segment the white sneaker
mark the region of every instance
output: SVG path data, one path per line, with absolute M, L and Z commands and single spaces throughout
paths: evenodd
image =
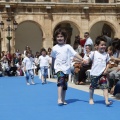
M 67 105 L 67 102 L 63 102 L 64 105 Z
M 27 85 L 30 85 L 30 83 L 27 83 Z
M 31 83 L 33 86 L 35 84 L 32 80 Z

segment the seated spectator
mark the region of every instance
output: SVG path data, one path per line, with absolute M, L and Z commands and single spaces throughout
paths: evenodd
M 18 58 L 17 56 L 18 62 L 23 60 L 24 56 L 23 58 L 22 54 L 18 54 Z
M 115 86 L 114 89 L 113 95 L 118 99 L 120 99 L 120 79 Z
M 12 61 L 12 57 L 11 52 L 10 54 L 8 50 L 5 54 L 8 60 L 8 64 L 9 63 Z
M 117 67 L 115 71 L 114 69 L 113 71 L 109 73 L 109 90 L 111 90 L 113 86 L 114 87 L 116 84 L 120 79 L 120 67 Z
M 87 64 L 82 64 L 82 65 L 80 69 L 78 79 L 78 83 L 76 84 L 83 85 L 84 85 L 86 81 L 87 76 L 86 75 L 86 71 L 90 69 L 91 69 L 91 63 Z M 86 52 L 83 58 L 85 60 L 87 60 L 88 59 L 90 54 L 91 54 L 92 46 L 90 45 L 86 45 Z
M 110 92 L 112 94 L 118 99 L 120 99 L 120 79 L 113 87 Z
M 17 68 L 13 63 L 13 61 L 10 61 L 12 62 L 8 64 L 8 68 L 5 72 L 7 73 L 7 76 L 16 76 L 16 72 Z
M 2 51 L 1 54 L 1 60 L 5 55 L 5 51 Z
M 18 57 L 18 56 L 20 53 L 18 48 L 15 53 L 17 57 Z
M 24 76 L 23 68 L 22 61 L 19 61 L 16 65 L 17 68 L 16 73 L 17 76 Z
M 109 65 L 109 70 L 108 68 L 109 75 L 108 73 L 109 87 L 109 92 L 113 86 L 114 86 L 117 81 L 115 77 L 114 79 L 115 74 L 118 74 L 115 72 L 119 69 L 118 66 L 120 62 L 120 40 L 118 39 L 114 39 L 112 43 L 112 47 L 108 47 L 108 52 L 110 56 L 110 59 L 111 63 Z
M 1 64 L 3 72 L 3 75 L 7 75 L 7 72 L 5 72 L 9 70 L 9 65 L 8 60 L 6 55 L 4 55 L 1 59 Z
M 109 68 L 117 67 L 118 66 L 118 62 L 113 59 L 110 59 Z M 113 56 L 113 51 L 114 51 L 112 46 L 109 46 L 107 50 L 108 55 L 109 53 L 110 58 L 114 57 Z
M 12 58 L 13 63 L 14 65 L 18 63 L 18 58 L 15 53 L 13 53 Z

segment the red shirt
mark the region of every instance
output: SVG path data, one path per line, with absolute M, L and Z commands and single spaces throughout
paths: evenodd
M 86 41 L 86 39 L 80 39 L 80 44 L 83 48 Z

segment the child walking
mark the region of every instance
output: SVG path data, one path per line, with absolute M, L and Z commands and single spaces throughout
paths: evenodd
M 50 58 L 47 54 L 46 56 L 47 53 L 45 49 L 42 49 L 41 52 L 41 56 L 39 56 L 39 62 L 41 75 L 42 84 L 45 84 L 46 83 L 46 79 L 48 75 L 48 69 L 50 61 Z
M 35 84 L 34 81 L 34 77 L 33 66 L 34 58 L 31 57 L 31 53 L 28 51 L 26 51 L 26 56 L 23 60 L 24 72 L 25 72 L 26 80 L 27 85 L 30 85 L 29 78 L 30 76 L 31 78 L 31 84 L 35 85 L 33 84 Z
M 109 63 L 108 65 L 110 59 L 109 54 L 108 54 L 104 51 L 106 51 L 106 42 L 107 42 L 105 38 L 100 36 L 98 38 L 97 36 L 96 42 L 95 40 L 98 49 L 90 54 L 89 56 L 90 60 L 88 61 L 92 61 L 92 66 L 90 74 L 91 78 L 90 91 L 89 90 L 90 94 L 90 97 L 89 104 L 94 104 L 93 96 L 94 92 L 94 90 L 99 84 L 100 86 L 100 88 L 103 89 L 103 94 L 105 99 L 105 103 L 107 107 L 108 106 L 112 104 L 112 102 L 110 101 L 108 101 L 108 92 L 107 77 L 106 79 L 107 72 L 109 65 Z
M 70 74 L 70 67 L 71 59 L 70 61 L 71 56 L 75 57 L 79 59 L 81 61 L 83 60 L 82 57 L 77 54 L 77 52 L 70 46 L 71 45 L 65 44 L 67 39 L 67 35 L 66 31 L 60 28 L 55 31 L 54 38 L 57 42 L 57 43 L 52 49 L 51 55 L 53 60 L 51 61 L 54 61 L 54 66 L 55 72 L 57 75 L 58 80 L 57 78 L 58 95 L 58 105 L 65 105 L 67 104 L 65 100 L 65 97 L 67 88 L 68 74 Z

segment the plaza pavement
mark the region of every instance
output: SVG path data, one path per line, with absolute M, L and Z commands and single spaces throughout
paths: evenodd
M 74 83 L 70 82 L 68 82 L 68 86 L 75 89 L 81 90 L 87 92 L 89 92 L 89 83 L 88 83 L 85 85 L 75 85 Z M 103 90 L 99 89 L 95 89 L 94 94 L 98 95 L 103 96 Z M 54 78 L 52 78 L 47 81 L 54 82 L 56 83 L 56 79 Z M 109 94 L 109 98 L 116 99 L 117 100 L 113 95 Z M 119 99 L 119 101 L 120 101 L 120 100 Z

